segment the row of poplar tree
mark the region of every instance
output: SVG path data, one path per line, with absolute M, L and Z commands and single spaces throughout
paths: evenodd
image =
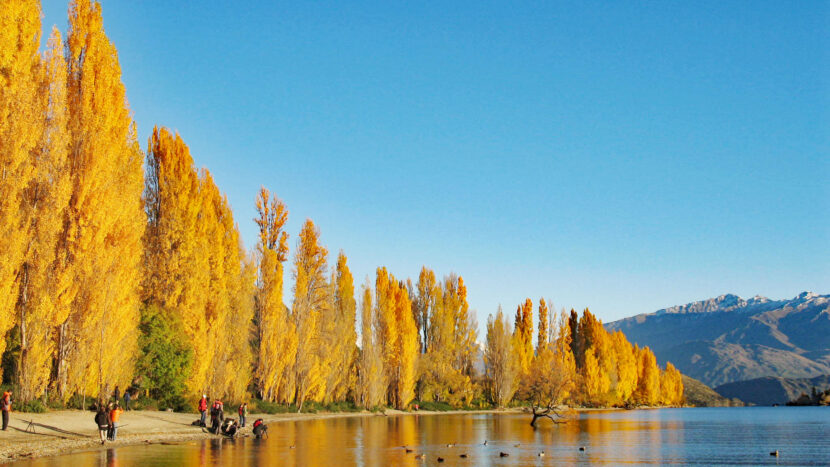
M 659 367 L 654 354 L 648 347 L 641 348 L 631 344 L 620 330 L 610 334 L 601 323 L 587 308 L 580 317 L 573 309 L 568 313 L 563 309 L 557 318 L 549 309 L 544 299 L 540 299 L 538 307 L 538 328 L 535 345 L 533 341 L 533 304 L 529 298 L 517 308 L 512 331 L 502 311 L 488 318 L 484 357 L 486 373 L 485 381 L 492 403 L 502 407 L 515 398 L 546 407 L 564 404 L 591 406 L 678 406 L 684 403 L 682 375 L 669 361 L 664 371 Z
M 671 365 L 661 372 L 651 351 L 630 346 L 621 333 L 609 335 L 587 310 L 579 321 L 575 313 L 555 325 L 541 301 L 537 345 L 532 347 L 532 302 L 520 305 L 512 331 L 501 312 L 488 320 L 483 375 L 475 367 L 480 355 L 474 314 L 469 311 L 463 278 L 452 274 L 440 280 L 424 266 L 416 282 L 397 279 L 383 267 L 358 292 L 342 251 L 331 268 L 317 227 L 308 219 L 301 229 L 290 269 L 293 281 L 291 306 L 283 304 L 285 264 L 289 257 L 286 205 L 263 187 L 256 198 L 259 238 L 253 253 L 243 247 L 230 205 L 206 169 L 197 170 L 183 139 L 164 128 L 154 128 L 145 153 L 140 147 L 128 107 L 115 47 L 104 33 L 99 2 L 71 1 L 67 39 L 54 28 L 41 54 L 41 13 L 38 1 L 0 0 L 0 338 L 5 377 L 16 386 L 22 401 L 48 397 L 65 401 L 75 394 L 107 397 L 116 386 L 145 388 L 158 397 L 186 398 L 203 393 L 239 401 L 251 396 L 284 404 L 349 401 L 364 407 L 387 405 L 405 409 L 414 399 L 465 405 L 486 397 L 499 406 L 516 398 L 599 404 L 679 404 L 683 396 L 679 373 Z

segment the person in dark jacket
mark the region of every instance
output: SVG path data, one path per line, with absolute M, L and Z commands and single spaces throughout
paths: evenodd
M 105 442 L 108 436 L 109 426 L 109 416 L 107 412 L 103 403 L 99 403 L 97 412 L 94 419 L 96 424 L 98 428 L 101 444 L 105 444 Z
M 119 402 L 120 396 L 120 391 L 119 386 L 116 386 L 114 390 L 113 397 L 114 395 L 114 402 L 117 404 Z
M 129 388 L 125 391 L 123 398 L 124 400 L 124 407 L 125 411 L 127 411 L 131 410 L 130 407 L 131 398 L 132 398 L 131 392 Z
M 232 438 L 235 437 L 238 432 L 239 428 L 238 422 L 231 418 L 224 420 L 221 427 L 221 432 L 223 435 L 228 436 Z
M 220 429 L 221 424 L 224 419 L 223 403 L 218 399 L 211 405 L 211 431 L 216 434 L 218 434 Z
M 8 426 L 9 420 L 9 414 L 11 410 L 12 402 L 12 390 L 3 393 L 2 399 L 0 399 L 0 411 L 2 411 L 2 430 L 6 431 Z

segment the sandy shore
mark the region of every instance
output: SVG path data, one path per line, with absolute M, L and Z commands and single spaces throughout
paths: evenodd
M 101 446 L 94 420 L 94 412 L 74 410 L 66 410 L 39 414 L 11 412 L 9 428 L 6 432 L 0 431 L 0 463 L 23 459 L 138 444 L 158 444 L 216 437 L 191 424 L 199 414 L 150 411 L 126 411 L 121 418 L 117 441 Z M 262 418 L 267 423 L 276 423 L 286 421 L 347 417 L 392 416 L 412 413 L 388 410 L 383 414 L 365 412 L 278 414 L 249 414 L 248 419 L 250 424 L 257 418 Z M 455 413 L 517 413 L 520 409 L 502 410 L 440 412 L 425 411 L 413 412 L 421 415 L 437 415 Z M 244 430 L 242 435 L 250 435 L 250 431 Z M 226 416 L 236 416 L 227 411 Z

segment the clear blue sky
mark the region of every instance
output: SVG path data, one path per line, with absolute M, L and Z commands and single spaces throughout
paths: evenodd
M 292 250 L 303 219 L 314 219 L 329 250 L 347 252 L 357 282 L 383 264 L 399 277 L 415 277 L 423 263 L 440 275 L 455 271 L 464 277 L 481 324 L 500 302 L 510 314 L 524 297 L 549 297 L 557 307 L 589 307 L 605 321 L 727 293 L 789 298 L 806 289 L 830 294 L 830 3 L 825 1 L 599 2 L 303 2 L 103 1 L 105 29 L 118 48 L 129 100 L 144 146 L 154 123 L 179 130 L 199 165 L 209 168 L 232 204 L 247 247 L 255 242 L 254 196 L 263 184 L 287 202 Z M 66 28 L 66 0 L 44 2 L 44 26 Z

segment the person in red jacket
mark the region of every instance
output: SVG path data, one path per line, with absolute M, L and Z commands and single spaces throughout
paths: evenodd
M 243 403 L 239 406 L 238 410 L 239 418 L 239 422 L 241 427 L 245 427 L 246 421 L 246 420 L 248 413 L 247 403 Z
M 110 441 L 116 441 L 117 435 L 117 430 L 119 422 L 120 417 L 124 410 L 117 404 L 111 404 L 112 406 L 109 413 L 110 427 Z
M 206 426 L 206 417 L 208 405 L 207 396 L 203 395 L 198 404 L 198 409 L 201 415 L 200 422 L 202 427 Z

